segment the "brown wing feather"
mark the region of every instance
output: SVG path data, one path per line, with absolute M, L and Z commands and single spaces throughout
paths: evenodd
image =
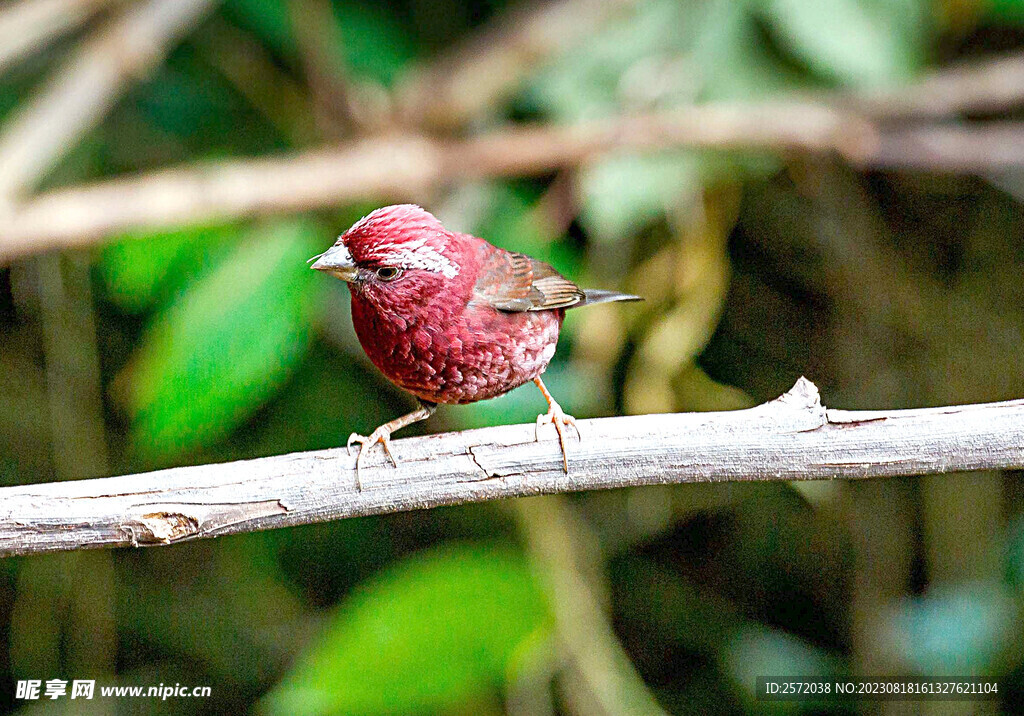
M 522 254 L 509 252 L 485 246 L 487 253 L 482 264 L 479 277 L 474 287 L 475 300 L 484 302 L 499 310 L 512 312 L 535 311 L 570 307 L 584 299 L 584 293 L 579 287 L 561 275 L 552 266 Z

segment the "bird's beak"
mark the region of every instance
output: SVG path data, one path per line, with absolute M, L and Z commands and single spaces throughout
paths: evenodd
M 354 281 L 358 275 L 358 270 L 349 252 L 344 244 L 339 243 L 333 246 L 325 252 L 317 257 L 312 257 L 317 260 L 311 265 L 312 269 L 328 273 L 348 282 Z

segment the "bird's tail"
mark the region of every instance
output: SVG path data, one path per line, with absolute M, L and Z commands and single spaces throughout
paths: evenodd
M 594 289 L 584 289 L 584 299 L 575 305 L 582 306 L 608 302 L 621 301 L 640 301 L 645 299 L 639 296 L 604 290 Z

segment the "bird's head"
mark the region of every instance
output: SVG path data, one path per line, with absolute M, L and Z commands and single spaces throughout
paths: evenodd
M 348 282 L 353 293 L 363 296 L 379 306 L 391 307 L 404 301 L 421 302 L 442 291 L 450 290 L 462 271 L 460 260 L 463 251 L 459 238 L 446 230 L 435 217 L 418 206 L 407 204 L 383 207 L 367 215 L 342 234 L 331 248 L 316 258 L 311 268 L 331 274 Z

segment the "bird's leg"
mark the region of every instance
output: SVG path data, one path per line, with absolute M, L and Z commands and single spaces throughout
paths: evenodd
M 550 394 L 539 375 L 532 380 L 541 391 L 549 406 L 548 413 L 538 416 L 536 423 L 536 438 L 539 442 L 539 430 L 541 426 L 549 423 L 553 424 L 558 435 L 563 457 L 563 467 L 566 474 L 568 474 L 568 465 L 565 438 L 565 427 L 570 425 L 576 430 L 578 438 L 581 437 L 574 417 L 563 412 L 560 406 Z
M 436 409 L 436 404 L 420 401 L 420 405 L 416 410 L 386 423 L 375 429 L 368 437 L 353 433 L 348 437 L 347 448 L 351 455 L 351 445 L 357 442 L 360 446 L 356 462 L 356 481 L 357 489 L 361 491 L 360 471 L 364 457 L 370 447 L 379 442 L 383 445 L 386 454 L 397 469 L 398 463 L 390 448 L 390 437 L 392 433 L 415 422 L 424 420 L 431 416 Z

